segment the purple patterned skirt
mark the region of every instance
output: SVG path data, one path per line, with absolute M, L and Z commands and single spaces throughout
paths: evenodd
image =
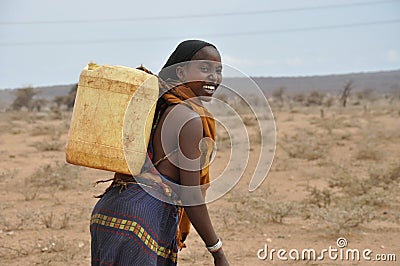
M 120 187 L 115 187 L 110 190 L 97 202 L 92 213 L 90 226 L 92 265 L 176 265 L 177 261 L 177 247 L 176 234 L 178 223 L 178 207 L 161 201 L 148 194 L 139 184 L 129 184 L 126 189 L 121 191 Z

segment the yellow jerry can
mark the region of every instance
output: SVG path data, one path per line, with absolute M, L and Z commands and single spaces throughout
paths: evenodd
M 139 174 L 146 158 L 149 139 L 157 100 L 159 93 L 158 81 L 157 77 L 140 70 L 122 66 L 113 66 L 107 65 L 99 66 L 90 62 L 81 73 L 66 146 L 66 159 L 68 163 L 121 173 L 135 175 Z

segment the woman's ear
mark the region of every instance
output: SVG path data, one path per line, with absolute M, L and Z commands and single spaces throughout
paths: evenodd
M 176 69 L 176 76 L 178 77 L 179 81 L 184 82 L 185 82 L 185 71 L 184 66 L 177 66 Z

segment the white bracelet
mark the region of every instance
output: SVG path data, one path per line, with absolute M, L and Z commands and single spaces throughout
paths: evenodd
M 218 241 L 215 245 L 214 245 L 210 247 L 206 247 L 209 252 L 213 253 L 218 251 L 222 246 L 222 242 L 219 238 Z

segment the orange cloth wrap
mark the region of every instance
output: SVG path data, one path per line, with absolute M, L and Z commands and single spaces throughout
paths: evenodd
M 183 85 L 179 85 L 174 87 L 164 94 L 162 97 L 167 103 L 167 105 L 172 104 L 177 104 L 182 103 L 188 106 L 200 116 L 202 121 L 203 131 L 203 137 L 207 137 L 215 141 L 216 135 L 216 129 L 214 117 L 212 115 L 207 109 L 203 107 L 200 100 L 189 87 Z M 186 238 L 189 233 L 191 223 L 186 213 L 182 207 L 179 214 L 179 223 L 177 232 L 177 236 L 178 246 L 179 250 L 186 246 L 184 242 Z M 206 166 L 201 170 L 200 175 L 200 184 L 207 186 L 203 186 L 202 193 L 204 197 L 210 181 L 208 161 L 212 147 L 208 147 Z

